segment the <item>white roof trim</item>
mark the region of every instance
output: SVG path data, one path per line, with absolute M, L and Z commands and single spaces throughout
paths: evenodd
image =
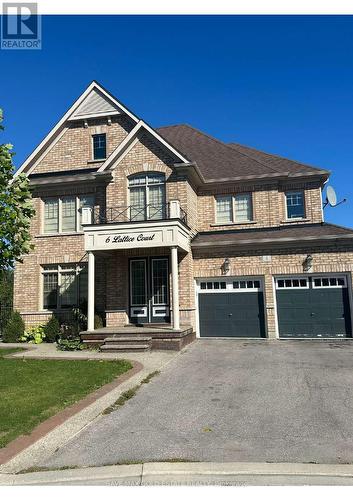
M 141 119 L 137 124 L 117 147 L 98 170 L 99 173 L 104 171 L 111 167 L 114 161 L 119 159 L 119 157 L 123 154 L 130 143 L 136 136 L 140 129 L 145 129 L 178 158 L 184 163 L 188 163 L 189 165 L 189 160 L 182 155 L 172 146 L 166 141 L 154 130 Z
M 103 88 L 97 82 L 93 81 L 69 109 L 49 133 L 41 142 L 37 147 L 27 158 L 24 162 L 15 173 L 13 177 L 17 177 L 18 175 L 26 170 L 42 151 L 45 146 L 49 143 L 62 128 L 66 121 L 70 118 L 77 108 L 83 101 L 93 89 L 97 89 L 106 97 L 117 106 L 125 113 L 136 122 L 140 120 L 112 96 Z

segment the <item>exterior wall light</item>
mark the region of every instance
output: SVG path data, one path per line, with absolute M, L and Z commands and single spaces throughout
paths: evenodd
M 229 258 L 226 258 L 223 263 L 221 267 L 222 273 L 224 275 L 228 274 L 230 270 L 230 262 Z
M 308 254 L 304 261 L 303 262 L 303 270 L 307 272 L 308 272 L 312 271 L 313 263 L 313 259 L 312 255 Z

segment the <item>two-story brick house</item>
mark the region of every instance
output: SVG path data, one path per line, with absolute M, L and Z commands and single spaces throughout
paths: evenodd
M 36 213 L 31 226 L 35 248 L 15 270 L 15 306 L 28 324 L 43 323 L 54 312 L 60 314 L 83 302 L 88 301 L 88 331 L 85 338 L 102 340 L 106 334 L 100 330 L 94 337 L 94 310 L 104 314 L 108 333 L 137 332 L 124 325 L 144 325 L 143 333 L 156 331 L 167 347 L 178 347 L 193 339 L 192 329 L 199 337 L 265 337 L 269 338 L 352 337 L 352 312 L 353 230 L 325 223 L 323 219 L 322 191 L 330 172 L 233 143 L 226 144 L 187 125 L 179 125 L 153 129 L 97 83 L 93 81 L 17 172 L 26 172 L 31 182 Z

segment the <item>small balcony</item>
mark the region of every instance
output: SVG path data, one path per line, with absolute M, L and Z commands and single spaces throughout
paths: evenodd
M 178 199 L 165 204 L 156 205 L 150 204 L 142 206 L 123 206 L 102 208 L 98 207 L 91 213 L 87 214 L 93 224 L 108 224 L 127 223 L 149 221 L 157 221 L 175 219 L 179 219 L 183 224 L 187 225 L 187 213 L 181 208 Z
M 137 206 L 122 206 L 93 209 L 89 207 L 82 207 L 82 224 L 85 235 L 85 251 L 100 251 L 118 249 L 124 250 L 138 248 L 176 247 L 186 252 L 190 251 L 190 229 L 187 224 L 187 214 L 180 206 L 179 200 L 173 200 L 166 204 Z

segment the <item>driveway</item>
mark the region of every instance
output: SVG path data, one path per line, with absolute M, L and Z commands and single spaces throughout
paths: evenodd
M 178 460 L 228 462 L 240 461 L 275 462 L 353 463 L 353 344 L 349 341 L 334 342 L 306 341 L 273 341 L 204 340 L 194 343 L 168 364 L 161 374 L 140 389 L 136 396 L 119 409 L 93 422 L 43 464 L 48 467 L 114 464 L 132 461 L 151 461 Z

